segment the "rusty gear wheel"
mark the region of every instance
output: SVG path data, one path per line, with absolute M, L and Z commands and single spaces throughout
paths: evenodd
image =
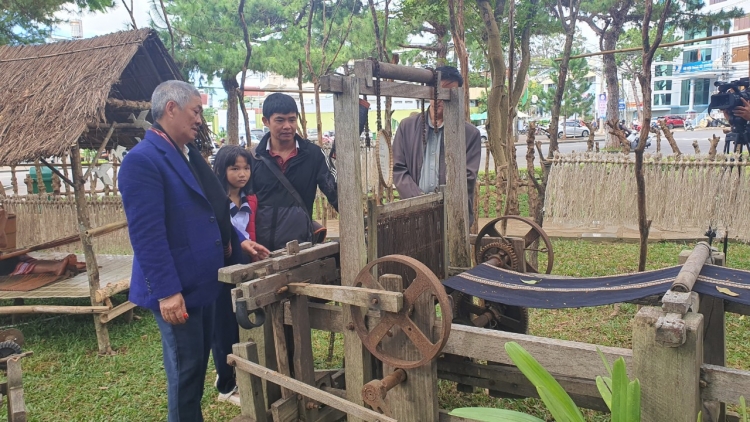
M 492 259 L 491 263 L 498 267 L 514 271 L 518 271 L 520 264 L 518 257 L 511 244 L 500 242 L 492 242 L 481 248 L 477 257 L 477 262 L 481 263 L 486 262 Z

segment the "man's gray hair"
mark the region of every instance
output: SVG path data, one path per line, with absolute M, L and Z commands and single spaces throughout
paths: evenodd
M 153 92 L 151 99 L 151 110 L 152 116 L 155 122 L 161 119 L 165 111 L 168 101 L 174 101 L 182 109 L 195 97 L 200 95 L 199 91 L 192 85 L 186 82 L 177 80 L 169 80 L 158 85 Z

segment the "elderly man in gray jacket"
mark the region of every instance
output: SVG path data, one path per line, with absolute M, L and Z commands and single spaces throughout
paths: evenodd
M 431 101 L 427 114 L 427 130 L 423 140 L 423 114 L 417 114 L 402 120 L 396 132 L 393 143 L 393 176 L 400 198 L 405 199 L 436 191 L 437 187 L 446 183 L 446 173 L 444 143 L 443 112 L 443 100 Z M 469 214 L 469 225 L 473 224 L 474 218 L 473 212 L 474 192 L 481 154 L 481 139 L 479 130 L 469 123 L 465 123 L 467 185 Z M 446 88 L 462 87 L 463 80 L 458 70 L 450 65 L 435 69 L 441 72 L 441 87 Z

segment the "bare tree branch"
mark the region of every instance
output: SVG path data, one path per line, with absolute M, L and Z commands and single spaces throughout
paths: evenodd
M 170 22 L 169 21 L 164 2 L 164 0 L 159 0 L 166 25 L 170 36 L 171 44 L 171 53 L 174 58 L 175 54 L 174 43 L 174 38 L 173 33 Z
M 136 30 L 138 29 L 134 16 L 133 11 L 133 0 L 130 0 L 130 6 L 128 7 L 126 0 L 121 0 L 122 3 L 129 15 L 131 19 L 131 24 L 133 29 Z

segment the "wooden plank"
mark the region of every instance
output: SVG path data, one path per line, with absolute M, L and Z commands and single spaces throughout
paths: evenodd
M 450 336 L 443 352 L 472 358 L 474 359 L 511 365 L 513 364 L 505 351 L 505 344 L 512 341 L 518 343 L 528 351 L 552 374 L 574 377 L 593 379 L 605 372 L 596 349 L 600 349 L 610 363 L 622 356 L 629 371 L 632 371 L 632 351 L 628 349 L 603 346 L 585 343 L 526 335 L 453 324 Z M 436 322 L 435 330 L 440 325 Z
M 438 407 L 437 363 L 434 358 L 429 364 L 409 370 L 407 380 L 393 387 L 387 394 L 385 398 L 386 405 L 390 408 L 392 417 L 401 421 L 411 421 L 438 422 Z M 422 355 L 417 348 L 408 338 L 400 328 L 396 326 L 391 329 L 393 336 L 384 338 L 381 343 L 384 353 L 400 359 L 411 360 L 421 360 Z M 436 338 L 431 329 L 435 320 L 435 301 L 432 295 L 425 294 L 419 297 L 414 304 L 414 311 L 411 319 L 420 330 L 433 342 Z M 379 281 L 382 286 L 389 291 L 400 292 L 404 290 L 404 285 L 401 276 L 391 274 L 387 274 L 380 277 Z M 397 368 L 383 362 L 383 375 L 392 374 Z
M 367 225 L 368 229 L 366 234 L 367 238 L 367 259 L 368 263 L 373 261 L 378 258 L 378 235 L 377 224 L 379 217 L 381 207 L 374 198 L 369 198 L 367 202 L 368 211 L 367 216 Z
M 268 422 L 263 393 L 263 388 L 261 380 L 257 375 L 247 371 L 242 370 L 236 372 L 237 386 L 238 384 L 241 406 L 241 415 L 254 418 L 256 422 Z M 242 359 L 243 361 L 257 365 L 258 360 L 257 345 L 252 342 L 233 344 L 233 354 L 227 356 L 227 361 L 231 366 L 236 359 Z
M 686 329 L 686 342 L 678 347 L 664 347 L 655 342 L 656 324 L 659 318 L 666 315 L 660 308 L 644 307 L 636 315 L 633 326 L 633 374 L 641 381 L 641 401 L 642 417 L 645 422 L 658 421 L 693 422 L 702 407 L 700 388 L 700 368 L 703 355 L 703 315 L 689 311 L 683 318 Z
M 284 317 L 281 303 L 272 303 L 267 308 L 268 316 L 272 326 L 275 349 L 276 353 L 277 369 L 282 375 L 291 376 L 291 372 L 284 328 Z M 294 393 L 289 389 L 281 388 L 282 398 L 290 398 Z
M 21 361 L 21 357 L 12 357 L 6 361 L 7 368 L 6 371 L 6 394 L 8 397 L 7 403 L 8 413 L 8 421 L 13 422 L 26 422 L 27 414 L 24 398 L 24 393 L 22 380 Z
M 313 357 L 311 331 L 308 314 L 308 298 L 305 296 L 294 296 L 290 301 L 290 309 L 295 323 L 293 327 L 294 351 L 294 378 L 299 381 L 311 386 L 315 386 L 314 358 Z M 298 401 L 299 414 L 304 416 L 305 421 L 312 421 L 316 412 L 307 405 L 311 403 L 309 399 L 304 398 Z
M 102 323 L 107 323 L 119 316 L 135 308 L 137 305 L 129 301 L 126 301 L 118 305 L 107 312 L 100 315 L 100 319 Z
M 296 395 L 292 395 L 286 398 L 283 398 L 275 402 L 271 406 L 271 414 L 274 422 L 297 422 L 299 418 L 298 403 L 297 405 L 298 400 Z
M 428 100 L 434 98 L 434 91 L 432 87 L 396 82 L 381 81 L 381 96 L 388 97 L 410 98 L 419 100 L 424 99 Z M 320 84 L 321 92 L 336 93 L 343 93 L 343 87 L 344 81 L 347 77 L 336 75 L 325 75 L 320 78 Z M 366 81 L 360 80 L 359 92 L 364 95 L 377 95 L 375 87 L 366 87 Z M 447 89 L 441 88 L 438 91 L 438 99 L 447 100 L 451 97 Z
M 730 312 L 741 315 L 750 315 L 750 306 L 729 301 L 725 301 L 724 306 L 725 312 Z
M 288 283 L 289 293 L 307 296 L 359 307 L 366 307 L 375 310 L 381 310 L 396 313 L 400 311 L 403 307 L 403 293 L 398 292 L 347 286 L 337 286 L 321 285 L 305 283 Z
M 228 356 L 228 362 L 240 371 L 265 379 L 271 382 L 290 389 L 299 394 L 340 410 L 350 415 L 350 421 L 354 418 L 370 422 L 397 422 L 396 420 L 385 416 L 332 394 L 323 391 L 297 380 L 282 375 L 274 371 L 268 369 L 258 364 L 242 358 L 234 354 Z
M 290 283 L 296 282 L 307 281 L 311 283 L 323 285 L 328 284 L 334 284 L 339 278 L 336 262 L 334 258 L 328 258 L 326 259 L 317 261 L 302 265 L 301 267 L 288 270 L 243 283 L 239 286 L 243 293 L 243 297 L 254 298 L 248 302 L 248 310 L 256 309 L 289 297 L 291 293 L 283 293 L 279 290 Z
M 750 371 L 746 371 L 708 364 L 703 364 L 701 368 L 701 379 L 706 382 L 706 387 L 701 390 L 701 397 L 705 400 L 713 400 L 728 403 L 739 404 L 739 396 L 745 396 L 746 400 L 750 392 Z
M 251 342 L 255 344 L 258 355 L 258 363 L 272 370 L 277 370 L 277 365 L 276 352 L 272 324 L 263 324 L 262 326 L 249 330 L 244 329 L 240 327 L 239 332 L 239 339 L 240 343 Z M 265 392 L 265 404 L 267 408 L 274 402 L 282 397 L 280 387 L 274 384 L 268 383 L 264 380 L 262 384 Z
M 338 193 L 340 217 L 340 261 L 342 286 L 353 286 L 357 275 L 367 262 L 367 251 L 363 224 L 364 218 L 363 211 L 366 198 L 362 191 L 361 174 L 361 163 L 359 159 L 338 161 Z M 345 78 L 342 82 L 342 93 L 334 95 L 334 112 L 338 154 L 342 157 L 361 157 L 358 122 L 359 84 L 355 78 Z M 344 333 L 344 358 L 346 362 L 346 387 L 349 401 L 359 406 L 363 403 L 361 396 L 363 385 L 371 379 L 371 358 L 355 331 L 346 329 Z M 343 305 L 343 326 L 347 327 L 351 322 L 350 305 Z M 359 417 L 354 414 L 349 422 L 357 422 Z
M 471 263 L 471 257 L 469 241 L 469 223 L 466 165 L 466 147 L 463 96 L 462 88 L 450 88 L 451 99 L 444 104 L 444 132 L 446 171 L 446 189 L 445 193 L 446 217 L 448 230 L 447 237 L 447 250 L 451 267 L 469 267 Z
M 506 365 L 485 365 L 474 363 L 449 361 L 443 358 L 437 361 L 439 378 L 446 380 L 509 394 L 518 397 L 539 397 L 536 387 L 525 377 L 517 367 Z M 555 374 L 555 378 L 568 393 L 578 406 L 605 412 L 610 412 L 600 395 L 596 386 L 595 380 L 563 376 Z
M 302 249 L 303 243 L 300 247 L 301 251 L 294 255 L 283 255 L 249 264 L 238 264 L 225 267 L 219 270 L 219 281 L 232 284 L 238 284 L 262 276 L 292 268 L 311 262 L 336 255 L 339 251 L 339 244 L 334 242 L 327 242 L 310 247 L 306 249 Z
M 394 213 L 400 211 L 412 209 L 414 207 L 427 204 L 431 205 L 443 201 L 443 193 L 432 193 L 401 200 L 377 206 L 380 215 Z

